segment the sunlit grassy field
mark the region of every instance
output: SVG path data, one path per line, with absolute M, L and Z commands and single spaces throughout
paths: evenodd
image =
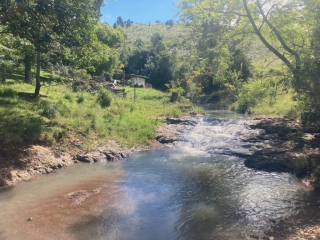
M 79 142 L 81 149 L 90 150 L 97 144 L 107 142 L 113 139 L 122 145 L 133 146 L 144 144 L 155 137 L 156 127 L 162 123 L 161 118 L 169 116 L 180 116 L 182 113 L 178 104 L 189 104 L 188 100 L 183 100 L 186 102 L 173 104 L 169 102 L 170 97 L 169 93 L 165 93 L 152 89 L 136 88 L 136 97 L 134 100 L 134 88 L 126 87 L 127 96 L 124 98 L 120 95 L 109 93 L 111 104 L 107 107 L 102 107 L 99 103 L 99 91 L 93 93 L 85 91 L 76 92 L 72 91 L 71 84 L 61 84 L 54 82 L 42 86 L 40 93 L 47 96 L 34 99 L 27 93 L 31 93 L 35 90 L 32 85 L 21 83 L 18 74 L 12 74 L 5 85 L 0 85 L 0 133 L 1 137 L 0 142 L 4 144 L 34 143 L 37 142 L 49 145 L 59 145 L 67 147 L 67 143 L 71 141 L 84 140 Z

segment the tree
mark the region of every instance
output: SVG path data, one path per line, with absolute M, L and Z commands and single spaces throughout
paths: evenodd
M 167 20 L 165 24 L 167 26 L 172 27 L 174 25 L 174 21 L 171 19 L 169 20 Z
M 121 16 L 117 17 L 116 25 L 122 27 L 126 26 L 125 25 L 125 24 Z
M 151 50 L 147 48 L 146 43 L 140 38 L 138 38 L 135 42 L 134 44 L 135 48 L 129 55 L 125 64 L 125 72 L 130 73 L 145 75 L 146 73 L 145 65 L 146 65 L 148 57 L 151 51 Z
M 157 46 L 158 43 L 163 40 L 163 38 L 160 33 L 157 32 L 155 33 L 151 36 L 151 41 L 154 47 Z
M 126 27 L 130 27 L 133 22 L 129 19 L 126 21 L 125 22 Z
M 198 23 L 207 19 L 218 21 L 229 28 L 225 38 L 237 38 L 237 36 L 252 34 L 257 35 L 263 44 L 279 59 L 287 66 L 293 77 L 293 85 L 297 91 L 301 91 L 302 76 L 304 75 L 303 64 L 303 58 L 310 53 L 309 47 L 311 34 L 310 31 L 313 19 L 308 16 L 315 15 L 307 9 L 310 2 L 306 1 L 292 0 L 290 1 L 258 0 L 218 1 L 214 0 L 203 0 L 199 1 L 193 0 L 181 0 L 178 4 L 181 10 L 182 18 Z
M 166 88 L 165 84 L 166 84 L 170 83 L 173 78 L 176 64 L 174 61 L 173 57 L 168 50 L 165 44 L 161 39 L 160 41 L 157 37 L 158 41 L 157 44 L 153 49 L 149 55 L 147 61 L 145 65 L 146 69 L 146 73 L 151 77 L 149 79 L 155 89 L 166 90 Z M 156 35 L 159 36 L 161 35 Z
M 34 97 L 38 97 L 41 86 L 40 78 L 41 60 L 41 53 L 48 53 L 52 47 L 52 45 L 59 44 L 69 47 L 76 46 L 80 46 L 89 42 L 93 27 L 98 21 L 100 14 L 100 8 L 103 3 L 103 0 L 63 0 L 59 1 L 51 0 L 33 0 L 21 1 L 5 0 L 1 7 L 0 20 L 3 25 L 3 29 L 2 33 L 10 33 L 21 38 L 27 40 L 35 47 L 36 55 L 36 84 Z

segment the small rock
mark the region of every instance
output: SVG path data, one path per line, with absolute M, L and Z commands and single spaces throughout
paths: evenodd
M 255 239 L 259 239 L 259 236 L 255 234 L 250 234 L 250 237 Z
M 34 218 L 30 217 L 26 220 L 28 221 L 32 221 L 33 219 Z
M 269 236 L 269 240 L 274 240 L 274 237 L 272 235 L 270 238 Z

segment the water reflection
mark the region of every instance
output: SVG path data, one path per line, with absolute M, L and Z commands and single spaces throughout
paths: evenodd
M 248 235 L 261 236 L 281 218 L 295 215 L 302 211 L 309 213 L 317 208 L 316 201 L 310 192 L 306 192 L 295 178 L 289 174 L 281 173 L 265 173 L 246 168 L 243 163 L 243 159 L 229 155 L 233 151 L 247 151 L 241 141 L 241 135 L 249 132 L 246 119 L 228 118 L 229 113 L 223 112 L 223 118 L 205 118 L 190 132 L 185 135 L 185 141 L 176 144 L 175 148 L 136 153 L 126 160 L 106 165 L 82 165 L 63 170 L 44 178 L 21 184 L 16 187 L 0 192 L 0 239 L 32 239 L 71 239 L 144 240 L 197 239 L 246 239 Z M 63 197 L 72 191 L 83 190 L 92 193 L 96 188 L 102 189 L 99 194 L 93 194 L 80 206 L 74 207 Z M 24 221 L 30 216 L 35 217 L 32 222 Z M 19 228 L 14 227 L 18 222 Z
M 273 174 L 254 171 L 245 167 L 242 159 L 223 154 L 233 148 L 242 151 L 247 151 L 239 140 L 243 132 L 249 131 L 245 120 L 215 119 L 205 119 L 185 136 L 186 141 L 177 144 L 176 149 L 162 150 L 151 153 L 141 153 L 132 157 L 124 166 L 128 177 L 125 182 L 131 201 L 137 206 L 135 216 L 140 216 L 144 226 L 138 226 L 134 236 L 142 236 L 151 229 L 155 235 L 160 234 L 157 228 L 160 222 L 166 226 L 165 238 L 174 239 L 242 239 L 248 235 L 262 236 L 263 232 L 269 229 L 275 221 L 284 217 L 297 214 L 301 208 L 306 205 L 305 197 L 309 194 L 304 192 L 298 181 L 289 174 Z M 166 225 L 166 221 L 175 223 Z M 126 219 L 126 223 L 130 223 L 130 219 Z

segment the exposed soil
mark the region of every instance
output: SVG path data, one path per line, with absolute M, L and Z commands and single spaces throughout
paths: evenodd
M 36 145 L 15 147 L 3 146 L 0 149 L 0 187 L 5 187 L 23 181 L 28 181 L 34 176 L 48 174 L 61 168 L 80 161 L 89 163 L 100 162 L 104 163 L 127 158 L 129 154 L 139 151 L 143 151 L 158 148 L 165 147 L 165 144 L 169 144 L 179 140 L 181 140 L 181 135 L 186 129 L 195 125 L 197 121 L 186 118 L 167 118 L 165 124 L 159 127 L 155 139 L 150 141 L 147 145 L 133 148 L 120 147 L 118 143 L 114 141 L 111 141 L 107 144 L 97 146 L 94 151 L 88 153 L 80 149 L 79 139 L 70 139 L 68 144 L 69 152 L 62 151 L 58 148 L 49 147 Z

